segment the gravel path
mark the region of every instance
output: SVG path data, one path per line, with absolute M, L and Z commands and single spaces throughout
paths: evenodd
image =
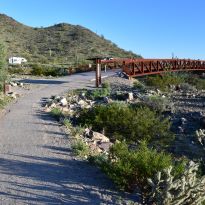
M 46 114 L 42 110 L 41 104 L 44 99 L 53 95 L 59 94 L 73 88 L 92 87 L 94 83 L 90 81 L 94 76 L 94 72 L 89 73 L 84 73 L 53 80 L 27 80 L 26 82 L 38 85 L 24 96 L 19 99 L 16 103 L 7 108 L 7 112 L 0 120 L 0 204 L 8 205 L 17 204 L 70 204 L 74 205 L 89 204 L 118 204 L 117 200 L 119 199 L 120 195 L 114 191 L 113 186 L 107 178 L 96 168 L 83 161 L 74 160 L 70 152 L 69 142 L 69 138 L 64 135 L 61 127 Z

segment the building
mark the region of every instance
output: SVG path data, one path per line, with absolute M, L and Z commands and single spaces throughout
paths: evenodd
M 9 64 L 21 64 L 26 62 L 28 61 L 24 58 L 20 57 L 10 57 L 9 60 Z

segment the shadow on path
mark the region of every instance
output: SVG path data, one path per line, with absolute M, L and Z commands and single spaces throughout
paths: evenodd
M 52 80 L 40 79 L 23 79 L 25 80 L 21 80 L 18 82 L 33 84 L 42 84 L 55 85 L 67 83 L 69 83 L 68 81 L 58 80 L 54 80 L 50 79 Z
M 73 205 L 88 204 L 95 204 L 106 203 L 101 196 L 103 194 L 108 194 L 114 197 L 116 192 L 107 190 L 109 184 L 112 191 L 113 186 L 100 171 L 83 161 L 79 161 L 71 159 L 40 157 L 21 155 L 12 155 L 18 158 L 18 160 L 13 160 L 0 158 L 0 174 L 6 174 L 12 177 L 14 176 L 28 180 L 33 180 L 38 182 L 37 184 L 13 182 L 12 181 L 0 181 L 2 183 L 9 183 L 11 193 L 0 192 L 0 196 L 5 196 L 15 200 L 19 200 L 23 202 L 29 201 L 29 204 L 35 204 L 35 202 L 47 204 L 69 204 Z M 61 148 L 49 146 L 45 146 L 44 149 L 48 149 L 63 154 L 69 153 L 70 149 Z M 111 202 L 110 205 L 115 204 L 115 202 Z M 45 192 L 48 194 L 41 193 L 41 191 Z M 100 193 L 96 190 L 101 190 L 101 193 Z M 13 193 L 17 192 L 18 192 L 18 195 Z M 59 195 L 62 196 L 59 200 Z

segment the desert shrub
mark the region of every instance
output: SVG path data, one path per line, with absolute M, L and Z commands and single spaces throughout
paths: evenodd
M 53 117 L 54 117 L 58 120 L 61 119 L 59 118 L 63 116 L 62 110 L 59 108 L 53 108 L 50 112 Z
M 155 176 L 157 172 L 161 171 L 168 167 L 173 166 L 174 167 L 173 172 L 174 176 L 180 175 L 184 170 L 185 164 L 180 161 L 176 164 L 170 155 L 163 152 L 158 152 L 154 149 L 148 147 L 146 142 L 142 141 L 136 150 L 129 150 L 128 146 L 125 142 L 117 143 L 111 147 L 109 155 L 109 159 L 106 161 L 100 161 L 102 162 L 100 166 L 105 173 L 110 177 L 119 188 L 128 191 L 132 192 L 136 190 L 136 187 L 140 192 L 146 199 L 146 195 L 150 192 L 149 187 L 147 179 Z
M 139 81 L 137 80 L 135 80 L 133 84 L 133 87 L 137 89 L 142 90 L 142 91 L 145 90 L 145 85 Z
M 34 75 L 41 76 L 41 75 L 46 76 L 54 76 L 52 77 L 60 76 L 64 75 L 64 69 L 56 68 L 57 67 L 48 66 L 40 64 L 34 64 L 32 65 L 32 69 L 31 73 Z
M 19 66 L 19 67 L 10 66 L 8 70 L 10 74 L 24 74 L 25 72 L 23 68 Z
M 146 83 L 149 87 L 150 86 L 158 88 L 163 91 L 167 91 L 168 90 L 170 85 L 178 85 L 182 83 L 184 83 L 185 80 L 184 79 L 183 75 L 178 74 L 174 73 L 166 73 L 162 75 L 150 76 L 149 75 L 146 79 Z
M 163 112 L 169 110 L 173 108 L 172 104 L 169 100 L 168 98 L 159 96 L 157 95 L 152 95 L 154 96 L 150 96 L 147 100 L 146 103 L 150 108 L 159 112 Z
M 63 120 L 63 124 L 67 129 L 71 129 L 72 128 L 72 124 L 70 120 L 66 118 Z
M 108 158 L 107 155 L 103 154 L 105 153 L 101 153 L 99 154 L 89 155 L 88 160 L 90 163 L 101 168 L 105 165 L 106 167 L 106 165 L 108 161 L 107 162 Z
M 76 127 L 73 126 L 71 130 L 71 132 L 72 136 L 77 137 L 78 137 L 84 133 L 85 128 L 80 126 L 74 126 Z
M 109 84 L 106 84 L 101 87 L 103 88 L 98 88 L 90 92 L 90 97 L 93 99 L 98 99 L 109 96 L 111 91 Z
M 190 91 L 194 91 L 192 92 L 196 91 L 196 90 L 195 86 L 190 84 L 186 82 L 184 84 L 183 82 L 180 86 L 180 89 L 186 92 Z
M 0 96 L 0 109 L 2 109 L 5 105 L 11 101 L 11 98 L 7 96 Z
M 32 72 L 33 75 L 43 75 L 43 69 L 41 65 L 39 64 L 33 64 L 32 69 L 33 69 Z
M 0 41 L 0 91 L 3 91 L 3 87 L 4 83 L 7 78 L 7 73 L 6 58 L 6 51 L 4 46 Z
M 92 126 L 93 130 L 99 131 L 100 132 L 104 131 L 105 135 L 113 139 L 117 139 L 122 140 L 126 139 L 128 141 L 136 142 L 143 139 L 147 140 L 148 142 L 152 142 L 157 141 L 158 144 L 165 144 L 170 142 L 173 138 L 173 136 L 169 130 L 170 126 L 169 120 L 157 114 L 156 112 L 145 106 L 144 107 L 130 106 L 124 103 L 115 103 L 117 102 L 106 105 L 99 105 L 90 110 L 84 110 L 80 113 L 80 117 L 78 118 L 78 122 L 83 125 L 87 125 Z
M 78 139 L 74 141 L 71 146 L 73 150 L 73 153 L 77 156 L 83 157 L 87 157 L 89 154 L 89 149 L 88 145 L 84 144 L 86 143 L 84 142 L 80 139 Z
M 198 89 L 200 90 L 205 89 L 205 79 L 194 77 L 191 78 L 191 77 L 188 79 L 188 83 L 194 86 Z

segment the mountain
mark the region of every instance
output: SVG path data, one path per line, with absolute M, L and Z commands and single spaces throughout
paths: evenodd
M 33 62 L 50 63 L 48 62 L 57 63 L 77 63 L 75 62 L 82 63 L 88 58 L 96 56 L 123 57 L 142 57 L 138 55 L 120 48 L 115 44 L 101 36 L 100 36 L 88 29 L 78 25 L 73 25 L 65 23 L 56 24 L 56 25 L 44 28 L 35 28 L 24 25 L 18 22 L 12 18 L 7 16 L 3 14 L 0 14 L 0 40 L 5 42 L 7 48 L 8 56 L 19 56 L 27 58 L 29 61 Z

